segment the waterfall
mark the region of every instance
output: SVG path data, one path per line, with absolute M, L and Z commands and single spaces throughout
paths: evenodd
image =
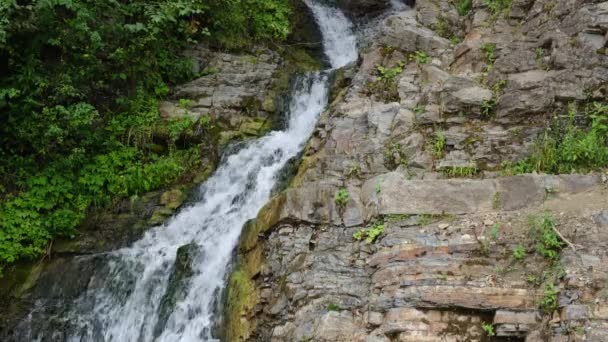
M 243 225 L 256 216 L 258 212 L 269 200 L 278 175 L 290 159 L 298 155 L 313 132 L 317 118 L 328 103 L 328 70 L 300 75 L 291 97 L 288 126 L 284 131 L 273 131 L 266 136 L 251 142 L 244 148 L 225 159 L 214 174 L 200 188 L 200 201 L 185 208 L 165 223 L 148 231 L 139 241 L 128 247 L 108 253 L 103 257 L 103 264 L 90 282 L 88 289 L 73 304 L 68 320 L 77 328 L 70 332 L 69 341 L 139 342 L 156 341 L 213 341 L 213 325 L 217 318 L 217 307 L 228 275 L 232 254 L 238 243 Z M 333 70 L 357 60 L 356 40 L 349 21 L 338 9 L 322 5 L 312 0 L 304 0 L 312 11 L 323 35 L 324 50 Z M 183 246 L 189 246 L 191 263 L 187 280 L 181 289 L 174 289 L 171 280 L 179 250 Z M 48 336 L 32 336 L 33 340 L 54 340 L 51 331 Z M 165 300 L 171 291 L 178 291 L 167 306 Z

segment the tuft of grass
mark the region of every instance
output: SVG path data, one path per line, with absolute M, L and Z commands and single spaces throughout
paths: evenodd
M 494 43 L 485 43 L 481 45 L 481 50 L 483 53 L 484 59 L 487 65 L 490 66 L 494 65 L 496 58 L 495 54 L 496 50 L 496 44 Z
M 455 3 L 457 11 L 460 16 L 466 16 L 471 11 L 472 7 L 472 0 L 456 0 L 456 3 Z
M 499 15 L 504 14 L 506 15 L 510 10 L 511 6 L 511 0 L 483 0 L 484 4 L 485 4 L 492 15 L 493 19 L 496 19 Z
M 455 166 L 453 167 L 446 167 L 441 170 L 443 174 L 447 177 L 452 178 L 467 178 L 474 177 L 480 170 L 475 166 Z
M 435 157 L 439 159 L 443 158 L 445 150 L 446 144 L 446 140 L 445 135 L 443 131 L 435 131 L 435 136 L 432 142 L 431 146 L 432 152 Z

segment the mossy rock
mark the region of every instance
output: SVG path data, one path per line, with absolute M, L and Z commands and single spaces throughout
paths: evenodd
M 160 200 L 160 204 L 164 206 L 168 209 L 174 210 L 178 208 L 182 205 L 186 198 L 186 194 L 182 191 L 178 189 L 174 189 L 165 192 L 161 195 Z
M 259 294 L 254 281 L 249 273 L 243 269 L 237 269 L 231 275 L 228 283 L 225 312 L 226 316 L 226 324 L 225 329 L 226 341 L 245 341 L 249 339 L 255 326 L 254 308 L 259 302 Z

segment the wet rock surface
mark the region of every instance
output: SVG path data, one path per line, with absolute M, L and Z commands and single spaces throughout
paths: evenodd
M 549 118 L 566 110 L 569 102 L 602 100 L 607 82 L 608 59 L 603 51 L 607 41 L 606 2 L 562 1 L 513 1 L 510 12 L 493 15 L 482 1 L 473 1 L 471 13 L 460 17 L 454 5 L 448 1 L 420 0 L 414 10 L 393 13 L 363 36 L 360 62 L 320 120 L 289 189 L 276 196 L 244 231 L 239 252 L 239 265 L 254 259 L 256 266 L 249 271 L 249 302 L 227 318 L 248 322 L 248 330 L 233 340 L 269 341 L 608 341 L 606 244 L 608 195 L 604 175 L 529 175 L 499 178 L 502 163 L 526 157 L 536 136 L 545 129 Z M 556 230 L 573 245 L 565 244 L 555 262 L 539 255 L 533 220 L 549 214 Z M 372 244 L 356 237 L 382 226 L 382 232 Z M 336 204 L 335 195 L 342 188 L 350 194 L 347 203 Z M 434 147 L 440 134 L 444 140 L 441 148 Z M 547 301 L 554 300 L 556 306 L 547 310 Z M 555 292 L 547 290 L 550 282 Z

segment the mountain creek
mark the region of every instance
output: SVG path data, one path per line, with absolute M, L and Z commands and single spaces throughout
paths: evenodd
M 265 46 L 241 52 L 219 51 L 199 43 L 184 53 L 195 61 L 197 69 L 214 71 L 176 88 L 171 99 L 160 103 L 161 117 L 197 117 L 214 111 L 221 119 L 217 165 L 199 171 L 189 182 L 144 195 L 113 210 L 91 213 L 79 229 L 87 232 L 71 240 L 55 240 L 42 261 L 17 263 L 0 281 L 0 341 L 134 341 L 410 342 L 469 341 L 608 341 L 608 168 L 573 172 L 534 172 L 516 165 L 538 150 L 538 138 L 559 131 L 553 122 L 587 126 L 592 118 L 571 108 L 605 101 L 608 90 L 608 1 L 566 0 L 389 0 L 297 0 L 299 44 L 281 49 Z

